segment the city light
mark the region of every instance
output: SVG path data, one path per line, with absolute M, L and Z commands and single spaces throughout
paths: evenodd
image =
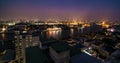
M 114 62 L 116 63 L 120 63 L 120 11 L 120 1 L 112 0 L 98 0 L 100 1 L 94 0 L 43 0 L 16 0 L 18 1 L 12 0 L 0 0 L 0 63 L 110 63 Z M 119 54 L 116 54 L 116 50 L 117 52 Z
M 2 32 L 5 32 L 6 30 L 6 28 L 2 28 Z
M 101 24 L 103 28 L 109 28 L 110 26 L 111 25 L 107 24 L 104 20 Z
M 61 30 L 61 28 L 47 28 L 48 32 L 49 31 Z
M 114 32 L 116 30 L 114 29 L 110 29 L 111 32 Z
M 89 24 L 84 24 L 83 27 L 89 27 L 91 25 Z

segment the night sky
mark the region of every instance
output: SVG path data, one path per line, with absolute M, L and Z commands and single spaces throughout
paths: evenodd
M 20 16 L 18 15 L 74 15 L 87 16 L 98 15 L 96 16 L 110 15 L 112 16 L 119 15 L 120 11 L 119 13 L 120 9 L 120 0 L 0 0 L 0 16 L 8 15 L 7 16 L 13 15 L 17 16 L 16 15 Z

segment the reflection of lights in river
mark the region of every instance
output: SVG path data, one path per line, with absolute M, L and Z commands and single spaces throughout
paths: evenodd
M 74 30 L 72 29 L 70 29 L 71 35 L 72 37 L 74 33 L 73 34 Z
M 6 34 L 2 33 L 2 38 L 5 39 L 5 35 Z
M 48 39 L 49 38 L 53 38 L 58 39 L 59 38 L 61 34 L 60 34 L 61 32 L 61 28 L 48 28 L 47 31 L 48 29 L 47 34 Z

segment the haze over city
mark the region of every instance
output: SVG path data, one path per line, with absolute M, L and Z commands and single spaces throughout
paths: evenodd
M 0 63 L 120 63 L 120 0 L 0 0 Z
M 120 2 L 119 0 L 91 0 L 93 1 L 87 0 L 18 0 L 20 1 L 16 0 L 0 0 L 0 17 L 3 18 L 7 18 L 8 20 L 8 17 L 15 18 L 20 18 L 18 19 L 25 18 L 29 18 L 27 17 L 32 18 L 32 17 L 37 18 L 62 18 L 60 17 L 69 18 L 77 18 L 83 20 L 90 18 L 94 18 L 92 19 L 93 21 L 95 17 L 97 19 L 100 20 L 98 19 L 103 19 L 107 20 L 111 19 L 117 21 L 115 20 L 120 20 L 118 17 L 120 16 L 120 6 L 119 2 Z

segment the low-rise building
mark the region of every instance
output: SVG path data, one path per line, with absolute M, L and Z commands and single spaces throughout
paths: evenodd
M 69 45 L 65 44 L 67 43 L 61 42 L 57 42 L 59 43 L 52 44 L 50 47 L 50 55 L 52 59 L 53 59 L 55 63 L 69 63 L 70 58 L 70 54 Z

